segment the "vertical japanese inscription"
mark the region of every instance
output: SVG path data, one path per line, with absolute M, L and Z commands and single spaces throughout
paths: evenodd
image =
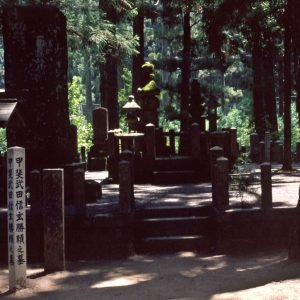
M 8 207 L 8 243 L 9 285 L 11 290 L 13 290 L 17 287 L 25 286 L 26 282 L 26 270 L 27 266 L 26 259 L 26 220 L 25 177 L 25 149 L 18 147 L 13 147 L 8 149 L 7 158 L 7 185 Z

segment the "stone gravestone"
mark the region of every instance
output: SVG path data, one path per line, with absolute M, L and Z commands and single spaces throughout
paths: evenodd
M 88 170 L 98 171 L 107 169 L 107 164 L 108 130 L 108 109 L 101 107 L 98 108 L 94 109 L 93 114 L 93 132 L 94 136 L 93 141 L 93 146 L 91 147 L 88 159 Z
M 195 79 L 194 79 L 191 84 L 191 88 L 190 107 L 190 112 L 192 119 L 192 124 L 194 123 L 198 123 L 200 128 L 200 131 L 203 132 L 205 131 L 205 119 L 203 116 L 205 112 L 204 104 L 204 100 L 201 94 L 201 90 L 199 81 Z
M 17 145 L 26 148 L 26 154 L 28 169 L 36 169 L 57 167 L 71 162 L 71 152 L 69 144 L 69 136 L 70 128 L 68 108 L 67 65 L 66 18 L 57 8 L 50 6 L 13 6 L 4 9 L 3 18 L 3 37 L 5 57 L 5 89 L 7 94 L 19 99 L 15 114 L 12 115 L 7 127 L 8 147 Z

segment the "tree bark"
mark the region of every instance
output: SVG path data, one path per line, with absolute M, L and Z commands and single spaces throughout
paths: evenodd
M 141 7 L 140 9 L 139 7 L 137 16 L 134 18 L 133 23 L 133 34 L 138 36 L 139 37 L 138 54 L 134 55 L 133 54 L 132 63 L 132 94 L 136 93 L 138 87 L 141 87 L 141 67 L 144 63 L 144 15 Z
M 186 8 L 184 12 L 183 23 L 183 28 L 184 32 L 183 37 L 183 57 L 181 69 L 182 76 L 181 81 L 181 104 L 180 106 L 182 118 L 181 119 L 181 131 L 186 131 L 188 126 L 188 118 L 184 116 L 187 114 L 188 110 L 189 92 L 191 68 L 191 36 L 190 15 L 190 0 L 186 3 Z
M 265 47 L 264 52 L 264 86 L 264 93 L 265 113 L 268 121 L 267 128 L 270 132 L 274 133 L 278 131 L 277 114 L 276 104 L 275 89 L 274 65 L 274 46 L 272 41 L 268 41 Z
M 85 78 L 85 88 L 86 108 L 86 112 L 87 120 L 91 122 L 92 120 L 93 105 L 92 96 L 92 86 L 91 82 L 92 78 L 91 69 L 91 59 L 90 52 L 88 48 L 87 47 L 84 51 L 84 58 Z
M 119 127 L 119 116 L 118 93 L 118 63 L 117 58 L 113 57 L 109 55 L 106 55 L 106 60 L 104 64 L 100 68 L 100 82 L 101 104 L 102 106 L 108 109 L 108 114 L 109 128 L 110 130 L 115 129 Z
M 106 56 L 105 57 L 105 63 L 100 66 L 100 84 L 101 102 L 102 106 L 108 109 L 108 113 L 109 129 L 115 129 L 119 127 L 119 116 L 118 93 L 118 61 L 112 45 L 112 47 L 108 47 Z M 118 16 L 116 8 L 113 4 L 103 0 L 99 0 L 99 8 L 103 10 L 107 15 L 107 19 L 114 25 L 116 25 L 118 21 Z
M 263 83 L 263 71 L 262 67 L 263 63 L 263 56 L 261 42 L 259 37 L 259 33 L 256 33 L 254 39 L 254 45 L 252 51 L 252 55 L 253 63 L 252 61 L 253 77 L 253 114 L 256 133 L 257 132 L 261 137 L 265 131 L 264 105 L 263 88 L 262 81 Z
M 284 45 L 284 154 L 282 170 L 292 170 L 292 165 L 291 144 L 291 85 L 292 87 L 291 78 L 291 26 L 290 22 L 291 4 L 290 0 L 287 0 L 285 15 L 285 22 Z

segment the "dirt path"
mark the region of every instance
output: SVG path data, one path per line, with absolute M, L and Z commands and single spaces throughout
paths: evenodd
M 214 300 L 227 299 L 300 299 L 300 263 L 292 263 L 288 261 L 285 252 L 262 253 L 239 256 L 241 255 L 229 256 L 222 255 L 214 256 L 200 256 L 190 252 L 185 252 L 174 255 L 144 256 L 136 256 L 123 260 L 88 262 L 68 262 L 67 271 L 50 274 L 45 276 L 40 273 L 44 270 L 39 266 L 30 266 L 28 284 L 28 288 L 20 290 L 13 294 L 7 294 L 7 270 L 0 269 L 0 298 L 7 299 L 73 299 L 120 299 L 124 300 L 129 299 L 183 299 L 187 300 L 196 299 L 210 299 Z

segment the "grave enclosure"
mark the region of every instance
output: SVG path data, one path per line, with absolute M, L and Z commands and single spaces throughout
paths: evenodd
M 94 136 L 93 145 L 88 155 L 86 165 L 84 148 L 80 156 L 77 151 L 76 128 L 70 124 L 68 116 L 67 89 L 67 64 L 66 19 L 55 7 L 46 7 L 13 7 L 4 11 L 3 20 L 3 33 L 5 52 L 5 76 L 6 90 L 0 100 L 15 99 L 17 104 L 7 123 L 8 146 L 24 147 L 26 151 L 26 176 L 29 188 L 31 208 L 27 208 L 27 224 L 28 256 L 30 260 L 40 261 L 51 252 L 51 232 L 44 236 L 46 230 L 51 222 L 42 217 L 48 213 L 58 224 L 59 231 L 55 242 L 61 246 L 60 253 L 55 255 L 56 259 L 45 259 L 45 268 L 50 271 L 57 269 L 56 261 L 62 269 L 64 258 L 59 255 L 65 251 L 67 258 L 100 258 L 110 256 L 123 256 L 130 255 L 137 251 L 143 252 L 154 241 L 143 239 L 148 229 L 149 219 L 158 218 L 158 232 L 166 218 L 170 218 L 179 213 L 180 220 L 194 228 L 204 228 L 204 232 L 195 233 L 206 235 L 204 240 L 197 238 L 192 245 L 196 249 L 204 243 L 207 248 L 226 248 L 225 244 L 239 235 L 232 230 L 235 224 L 247 224 L 245 231 L 251 231 L 250 224 L 253 220 L 264 226 L 265 211 L 268 210 L 267 226 L 268 230 L 276 221 L 276 214 L 281 215 L 285 228 L 279 228 L 276 232 L 288 228 L 289 213 L 271 212 L 268 165 L 265 164 L 263 184 L 266 188 L 264 208 L 258 212 L 225 212 L 228 208 L 228 187 L 229 173 L 235 162 L 239 152 L 236 134 L 236 129 L 227 128 L 216 130 L 216 114 L 212 115 L 209 120 L 211 126 L 210 131 L 205 131 L 205 123 L 201 113 L 194 112 L 202 107 L 197 101 L 197 82 L 192 82 L 195 89 L 191 99 L 192 121 L 187 132 L 163 132 L 158 123 L 157 111 L 158 105 L 157 94 L 144 96 L 142 92 L 134 97 L 141 110 L 140 114 L 141 122 L 137 126 L 137 132 L 124 133 L 108 130 L 108 111 L 104 108 L 95 109 L 93 115 Z M 134 183 L 172 184 L 196 182 L 212 182 L 212 201 L 208 206 L 189 209 L 176 210 L 167 208 L 157 211 L 136 211 L 134 199 Z M 87 202 L 92 201 L 95 205 L 97 196 L 101 193 L 101 186 L 96 182 L 85 180 L 84 174 L 86 167 L 91 171 L 108 170 L 109 178 L 114 182 L 119 183 L 119 197 L 118 210 L 105 214 L 87 214 Z M 282 157 L 282 146 L 276 142 L 271 143 L 269 134 L 262 142 L 256 134 L 252 134 L 250 154 L 252 160 L 257 163 L 275 161 L 279 162 Z M 6 159 L 0 157 L 1 205 L 6 207 Z M 0 234 L 0 257 L 7 260 L 7 236 Z M 0 213 L 0 230 L 7 233 L 6 215 Z M 166 249 L 176 249 L 177 245 L 170 242 Z M 179 141 L 179 154 L 175 148 L 175 139 Z M 186 227 L 176 222 L 175 227 Z M 267 230 L 261 230 L 262 239 Z M 53 215 L 56 208 L 61 214 Z M 175 231 L 171 224 L 170 232 Z M 183 244 L 188 248 L 189 244 Z

